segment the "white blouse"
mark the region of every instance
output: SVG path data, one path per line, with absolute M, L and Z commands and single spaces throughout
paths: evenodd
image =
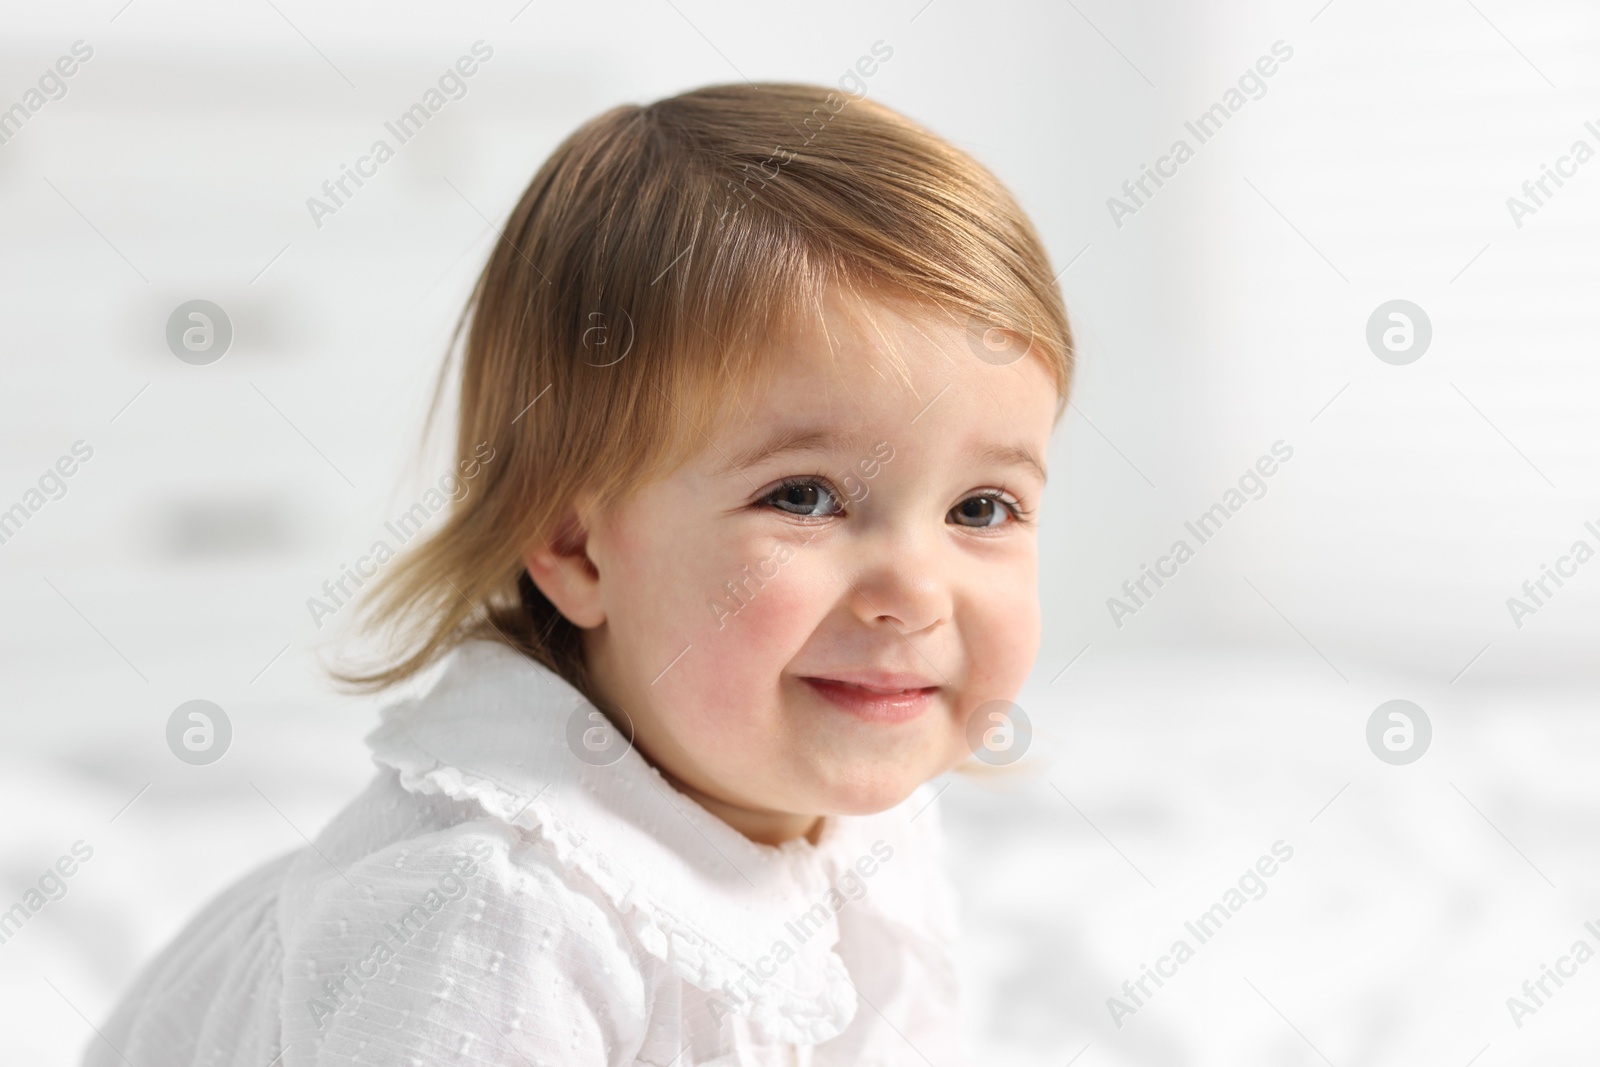
M 609 1065 L 943 1065 L 963 1062 L 957 1027 L 953 901 L 939 862 L 937 814 L 927 785 L 894 809 L 873 816 L 827 818 L 816 846 L 802 839 L 774 847 L 752 842 L 671 786 L 635 749 L 597 757 L 583 696 L 555 672 L 500 644 L 473 640 L 454 651 L 427 694 L 388 707 L 368 741 L 381 773 L 308 847 L 264 864 L 213 900 L 143 973 L 88 1051 L 84 1067 L 303 1067 L 338 1064 Z

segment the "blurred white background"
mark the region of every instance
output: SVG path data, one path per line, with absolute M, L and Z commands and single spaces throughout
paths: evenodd
M 94 454 L 0 549 L 5 737 L 0 766 L 0 908 L 8 907 L 79 839 L 94 850 L 67 890 L 0 947 L 0 1062 L 73 1064 L 134 973 L 212 894 L 267 857 L 301 845 L 366 781 L 375 703 L 336 696 L 317 671 L 331 631 L 314 626 L 305 603 L 447 464 L 416 437 L 451 325 L 507 211 L 556 141 L 600 109 L 739 78 L 832 83 L 878 40 L 894 49 L 869 91 L 977 155 L 1013 187 L 1052 250 L 1082 349 L 1073 406 L 1056 435 L 1043 522 L 1044 652 L 1021 702 L 1038 729 L 1033 751 L 1004 785 L 956 777 L 939 799 L 964 899 L 968 1031 L 975 1062 L 1018 1065 L 1571 1064 L 1594 1062 L 1600 963 L 1584 967 L 1518 1027 L 1505 1002 L 1600 921 L 1600 723 L 1600 562 L 1582 566 L 1518 627 L 1506 602 L 1600 524 L 1600 365 L 1594 360 L 1600 159 L 1578 167 L 1518 226 L 1505 202 L 1581 141 L 1600 151 L 1600 10 L 1586 3 L 1491 0 L 995 4 L 958 0 L 755 7 L 721 2 L 388 4 L 106 2 L 4 6 L 0 109 L 20 101 L 78 40 L 94 53 L 0 148 L 0 510 L 12 506 L 79 440 Z M 305 205 L 478 39 L 494 55 L 424 130 L 319 229 Z M 1295 854 L 1226 928 L 1118 1028 L 1107 1003 L 1281 838 Z M 1114 621 L 1108 604 L 1279 441 L 1294 455 L 1135 615 Z M 235 731 L 227 757 L 205 768 L 178 762 L 163 735 L 173 708 L 198 697 L 225 707 Z M 194 297 L 222 305 L 236 334 L 221 362 L 191 367 L 166 350 L 167 316 Z M 1434 739 L 1416 763 L 1391 766 L 1367 748 L 1367 718 L 1394 697 L 1426 709 Z M 1432 321 L 1432 343 L 1415 363 L 1390 365 L 1367 347 L 1367 318 L 1391 299 L 1414 301 Z M 1293 52 L 1206 144 L 1185 129 L 1278 42 Z M 1195 154 L 1120 226 L 1106 203 L 1182 137 Z

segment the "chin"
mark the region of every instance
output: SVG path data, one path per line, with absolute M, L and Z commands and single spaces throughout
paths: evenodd
M 885 775 L 881 773 L 868 774 L 826 784 L 817 790 L 815 811 L 819 814 L 842 816 L 859 816 L 872 815 L 890 809 L 903 802 L 925 781 L 934 775 L 923 776 L 905 773 L 902 767 L 899 773 Z
M 902 803 L 924 784 L 953 769 L 969 756 L 963 734 L 934 732 L 897 751 L 854 753 L 831 765 L 813 764 L 816 802 L 827 806 L 816 808 L 818 814 L 869 815 L 885 811 Z

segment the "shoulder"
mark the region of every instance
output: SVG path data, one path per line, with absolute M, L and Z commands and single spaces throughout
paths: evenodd
M 285 1064 L 340 1062 L 358 1056 L 398 1061 L 417 1052 L 418 1034 L 426 1035 L 433 1057 L 602 1063 L 629 1062 L 627 1050 L 638 1046 L 652 995 L 653 967 L 636 953 L 612 907 L 517 829 L 468 805 L 449 805 L 377 782 L 365 796 L 371 810 L 351 826 L 335 825 L 302 860 L 291 915 L 285 916 L 284 1017 Z M 387 835 L 371 824 L 380 811 L 395 822 Z M 365 848 L 343 838 L 376 836 Z

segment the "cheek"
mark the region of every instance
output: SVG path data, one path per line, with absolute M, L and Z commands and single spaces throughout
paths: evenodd
M 963 699 L 969 709 L 991 699 L 1013 699 L 1026 680 L 1036 658 L 1039 645 L 1041 616 L 1034 568 L 1019 567 L 1005 582 L 990 585 L 969 603 L 962 628 L 972 669 Z
M 629 583 L 619 596 L 619 639 L 642 660 L 636 671 L 641 685 L 654 690 L 670 729 L 705 758 L 737 758 L 773 738 L 781 727 L 780 675 L 825 615 L 816 557 L 807 557 L 804 548 L 779 549 L 769 538 L 753 544 L 747 539 L 718 540 L 707 531 L 696 531 L 693 537 L 668 545 L 635 554 L 626 568 Z
M 747 707 L 755 698 L 770 705 L 776 693 L 781 672 L 804 645 L 826 608 L 819 602 L 819 576 L 807 572 L 816 568 L 803 549 L 784 551 L 765 549 L 747 554 L 733 553 L 726 569 L 709 578 L 699 601 L 695 624 L 697 649 L 705 653 L 700 659 L 705 697 L 723 707 Z

